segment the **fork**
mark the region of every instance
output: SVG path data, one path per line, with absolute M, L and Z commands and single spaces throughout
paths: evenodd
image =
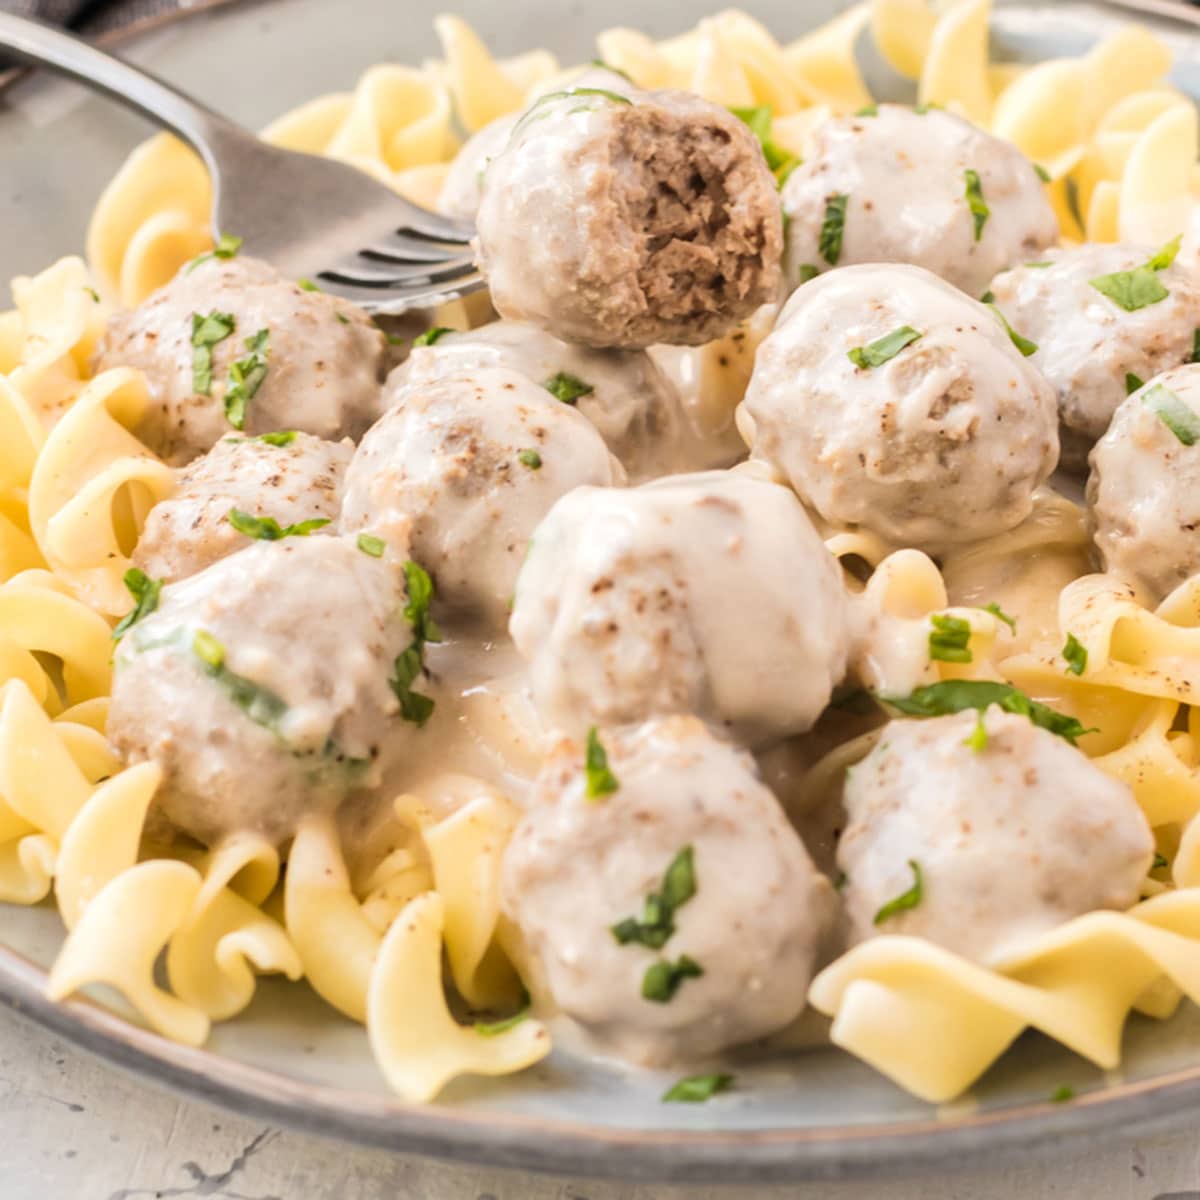
M 226 234 L 240 236 L 245 252 L 267 260 L 286 277 L 314 279 L 324 291 L 346 298 L 373 312 L 392 313 L 434 305 L 484 287 L 469 246 L 473 225 L 416 206 L 356 167 L 330 159 L 275 147 L 158 78 L 79 39 L 33 20 L 0 12 L 0 49 L 31 65 L 47 67 L 116 100 L 162 126 L 191 145 L 204 161 L 212 180 L 214 239 Z

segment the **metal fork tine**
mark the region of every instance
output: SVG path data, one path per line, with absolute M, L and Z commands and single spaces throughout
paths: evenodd
M 372 312 L 402 312 L 410 309 L 431 307 L 457 298 L 477 289 L 481 281 L 478 271 L 473 270 L 460 277 L 440 284 L 410 285 L 390 290 L 362 286 L 333 280 L 323 281 L 322 290 L 351 301 Z
M 405 207 L 407 211 L 406 230 L 429 238 L 446 240 L 461 245 L 468 243 L 475 233 L 473 223 L 444 216 L 405 202 Z
M 393 235 L 362 250 L 359 254 L 367 260 L 389 262 L 439 262 L 463 257 L 463 247 L 459 244 Z
M 473 260 L 467 256 L 456 259 L 431 263 L 398 264 L 373 263 L 362 260 L 340 265 L 320 273 L 317 278 L 323 286 L 328 282 L 337 282 L 370 288 L 383 288 L 441 282 L 456 278 L 476 268 Z

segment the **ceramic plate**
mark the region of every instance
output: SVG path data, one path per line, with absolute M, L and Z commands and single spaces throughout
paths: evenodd
M 40 996 L 45 972 L 63 936 L 56 912 L 45 907 L 3 909 L 0 999 L 58 1033 L 139 1074 L 274 1122 L 409 1152 L 568 1174 L 645 1179 L 758 1182 L 876 1173 L 892 1175 L 907 1166 L 971 1159 L 1070 1135 L 1093 1135 L 1200 1109 L 1200 1013 L 1188 1006 L 1166 1024 L 1132 1018 L 1120 1073 L 1102 1073 L 1034 1034 L 1023 1037 L 965 1100 L 940 1111 L 916 1101 L 844 1053 L 828 1048 L 738 1064 L 739 1091 L 710 1107 L 660 1104 L 667 1078 L 579 1060 L 560 1050 L 522 1077 L 454 1083 L 435 1106 L 403 1106 L 385 1091 L 361 1028 L 341 1018 L 304 988 L 264 980 L 249 1011 L 217 1029 L 202 1052 L 173 1045 L 87 1000 L 54 1006 Z M 437 49 L 425 10 L 416 21 L 392 0 L 275 0 L 210 9 L 178 22 L 140 31 L 123 51 L 253 127 L 317 93 L 349 88 L 363 67 L 380 60 L 417 62 Z M 41 268 L 63 253 L 79 251 L 92 200 L 147 127 L 130 115 L 57 80 L 24 79 L 0 95 L 0 278 Z M 594 33 L 614 24 L 640 25 L 654 35 L 678 32 L 717 5 L 714 0 L 608 0 L 594 8 L 548 0 L 458 0 L 453 6 L 505 53 L 546 44 L 567 60 L 591 58 Z M 994 18 L 998 56 L 1027 60 L 1081 52 L 1126 17 L 1110 5 L 1000 5 Z M 829 0 L 752 0 L 747 6 L 786 40 L 842 8 Z M 1178 53 L 1177 84 L 1200 97 L 1200 38 L 1186 22 L 1160 18 L 1157 25 Z M 878 95 L 909 98 L 878 61 L 864 62 Z M 1052 1091 L 1069 1084 L 1080 1097 L 1068 1106 L 1048 1103 Z

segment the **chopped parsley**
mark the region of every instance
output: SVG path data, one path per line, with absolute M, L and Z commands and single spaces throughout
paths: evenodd
M 495 1037 L 507 1032 L 524 1022 L 531 1015 L 530 1008 L 526 1006 L 516 1013 L 507 1018 L 493 1022 L 476 1022 L 473 1026 L 474 1031 L 479 1035 L 485 1037 Z
M 980 302 L 986 305 L 992 305 L 995 301 L 995 294 L 991 289 L 987 289 L 980 297 Z
M 298 435 L 296 430 L 287 430 L 264 433 L 245 440 L 258 441 L 277 448 L 285 447 L 292 444 Z
M 1125 375 L 1125 387 L 1127 396 L 1143 387 L 1145 381 L 1136 374 L 1128 371 Z
M 1053 265 L 1052 261 L 1048 260 L 1041 260 L 1039 261 L 1032 261 L 1024 263 L 1024 266 L 1029 269 L 1047 269 Z
M 1196 328 L 1193 332 L 1192 350 L 1190 358 L 1187 360 L 1191 363 L 1200 363 L 1200 328 Z
M 454 332 L 450 327 L 433 326 L 413 339 L 412 346 L 417 347 L 430 346 L 436 344 L 437 341 L 446 334 Z
M 1008 614 L 996 602 L 992 602 L 984 606 L 984 610 L 992 615 L 1007 625 L 1012 632 L 1015 633 L 1017 623 L 1015 618 Z
M 542 464 L 542 459 L 540 453 L 535 449 L 522 449 L 517 456 L 519 461 L 525 466 L 533 470 L 541 469 Z
M 818 250 L 827 263 L 832 266 L 836 265 L 841 254 L 849 194 L 834 194 L 827 199 L 823 220 L 818 239 Z
M 1060 1085 L 1049 1097 L 1051 1103 L 1063 1103 L 1068 1102 L 1074 1099 L 1076 1095 L 1075 1089 L 1069 1085 Z
M 963 744 L 978 753 L 986 749 L 988 742 L 988 735 L 984 719 L 984 714 L 982 710 L 976 710 L 976 723 L 971 733 L 964 740 Z
M 424 670 L 424 651 L 426 644 L 441 642 L 442 634 L 429 612 L 434 593 L 433 583 L 426 570 L 413 560 L 408 560 L 404 566 L 408 598 L 404 611 L 405 618 L 409 621 L 413 636 L 412 643 L 395 659 L 392 678 L 388 682 L 400 702 L 402 719 L 422 726 L 435 710 L 435 700 L 413 690 L 413 685 Z
M 229 524 L 239 533 L 258 540 L 275 541 L 294 536 L 306 536 L 330 524 L 331 520 L 327 518 L 315 518 L 281 527 L 275 518 L 256 516 L 234 507 L 229 510 L 226 518 Z
M 913 883 L 909 888 L 886 903 L 878 910 L 873 919 L 874 926 L 880 925 L 903 912 L 917 908 L 923 897 L 923 876 L 918 862 L 910 859 L 907 864 L 913 876 Z
M 1174 261 L 1180 249 L 1181 234 L 1165 245 L 1144 264 L 1129 270 L 1102 275 L 1088 280 L 1091 286 L 1126 311 L 1135 311 L 1165 299 L 1170 293 L 1158 277 L 1157 273 L 1169 267 Z
M 1066 641 L 1062 651 L 1062 655 L 1068 665 L 1068 671 L 1077 676 L 1082 676 L 1086 669 L 1088 658 L 1087 650 L 1076 638 L 1072 633 L 1068 633 Z
M 1051 176 L 1048 170 L 1040 164 L 1034 163 L 1034 169 L 1040 180 L 1045 183 L 1051 183 Z
M 582 397 L 594 393 L 594 386 L 569 373 L 560 371 L 543 381 L 542 386 L 563 403 L 573 405 Z
M 883 701 L 904 715 L 919 718 L 931 718 L 973 709 L 982 710 L 995 703 L 1007 712 L 1025 716 L 1034 724 L 1074 744 L 1079 737 L 1094 730 L 1085 729 L 1077 719 L 1058 712 L 1046 705 L 1031 699 L 1023 692 L 1009 684 L 986 680 L 960 680 L 943 681 L 918 688 L 907 697 L 882 696 Z
M 98 292 L 92 287 L 88 286 L 84 286 L 83 290 L 89 295 L 93 302 L 98 304 L 101 302 Z
M 898 328 L 865 346 L 851 348 L 847 355 L 851 362 L 860 369 L 870 369 L 880 366 L 894 358 L 902 350 L 922 337 L 922 333 L 906 325 Z
M 1165 856 L 1156 851 L 1151 869 L 1161 869 L 1167 867 L 1169 864 L 1168 860 Z
M 612 65 L 600 58 L 594 58 L 588 61 L 591 66 L 608 71 L 621 76 L 633 84 L 631 76 L 624 70 Z
M 192 324 L 191 343 L 193 350 L 192 358 L 193 390 L 196 394 L 212 396 L 212 355 L 213 347 L 230 336 L 235 328 L 235 319 L 232 314 L 213 311 L 206 315 L 193 313 L 191 317 Z
M 362 552 L 374 558 L 382 557 L 386 548 L 386 543 L 382 538 L 366 533 L 359 533 L 357 540 L 357 548 Z
M 728 1090 L 735 1079 L 731 1074 L 714 1073 L 687 1077 L 679 1080 L 662 1096 L 662 1102 L 703 1103 L 718 1093 Z
M 600 741 L 596 726 L 591 726 L 587 733 L 585 753 L 585 796 L 590 801 L 595 801 L 615 792 L 619 789 L 619 782 L 609 767 L 606 750 Z
M 309 292 L 321 292 L 322 289 L 310 278 L 304 277 L 297 281 L 297 286 L 302 290 Z
M 661 960 L 650 965 L 646 970 L 643 977 L 641 993 L 644 999 L 656 1003 L 667 1003 L 671 1001 L 684 981 L 689 978 L 700 978 L 704 973 L 703 968 L 687 955 L 681 955 L 675 962 Z
M 913 110 L 917 115 L 925 115 L 932 110 L 940 110 L 943 106 L 936 102 L 923 102 L 915 104 Z
M 335 312 L 334 315 L 339 322 L 344 325 L 350 325 L 350 320 L 343 312 Z
M 225 651 L 223 646 L 215 636 L 205 630 L 201 629 L 194 634 L 192 645 L 193 653 L 210 669 L 217 670 L 223 667 L 225 658 Z
M 235 705 L 244 711 L 250 720 L 278 735 L 280 722 L 287 711 L 287 704 L 280 696 L 268 688 L 230 670 L 226 664 L 226 650 L 217 638 L 206 630 L 200 629 L 193 634 L 192 651 L 201 663 L 205 672 L 219 684 Z
M 185 274 L 190 273 L 204 262 L 216 259 L 228 260 L 235 257 L 243 244 L 242 238 L 228 234 L 222 234 L 214 248 L 210 251 L 199 256 L 191 261 L 185 270 Z
M 618 943 L 624 945 L 635 943 L 654 949 L 661 949 L 675 932 L 674 917 L 676 910 L 696 895 L 693 847 L 689 845 L 680 850 L 666 870 L 660 890 L 645 897 L 641 918 L 629 917 L 611 927 L 611 932 Z
M 247 406 L 257 393 L 265 379 L 268 369 L 269 341 L 270 329 L 261 329 L 245 340 L 244 347 L 248 352 L 246 356 L 233 362 L 229 369 L 229 379 L 223 402 L 227 419 L 235 429 L 244 430 Z
M 135 624 L 156 610 L 158 606 L 164 581 L 151 579 L 139 568 L 131 567 L 124 573 L 123 582 L 135 601 L 134 607 L 122 618 L 113 631 L 113 639 L 119 639 Z
M 930 618 L 932 628 L 928 639 L 930 660 L 960 663 L 972 663 L 972 654 L 968 644 L 972 631 L 969 622 L 962 618 L 941 614 L 933 614 Z
M 859 117 L 878 117 L 878 103 L 871 103 L 855 111 L 854 116 Z
M 1012 343 L 1024 357 L 1029 357 L 1038 351 L 1038 344 L 1016 332 L 1007 319 L 994 302 L 985 301 L 1004 327 Z
M 1200 416 L 1177 394 L 1161 384 L 1156 384 L 1143 395 L 1142 402 L 1156 414 L 1160 420 L 1184 446 L 1193 446 L 1200 437 Z
M 799 267 L 798 274 L 798 281 L 801 286 L 810 281 L 820 273 L 818 267 L 810 263 L 804 263 Z
M 968 207 L 974 220 L 974 239 L 977 243 L 981 239 L 983 231 L 990 214 L 990 209 L 985 200 L 983 194 L 980 176 L 976 170 L 969 168 L 964 171 L 965 188 L 964 192 Z
M 730 112 L 748 126 L 758 139 L 768 166 L 775 175 L 779 187 L 800 163 L 799 158 L 780 147 L 771 136 L 773 114 L 770 106 L 762 105 L 754 107 L 732 107 Z

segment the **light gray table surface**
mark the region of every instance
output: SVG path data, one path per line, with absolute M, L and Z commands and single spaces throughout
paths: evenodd
M 785 1200 L 1042 1200 L 1200 1200 L 1200 1143 L 1194 1127 L 1150 1136 L 1111 1137 L 1103 1146 L 1076 1144 L 985 1166 L 977 1171 L 876 1182 L 812 1183 L 777 1189 L 641 1186 L 533 1176 L 415 1159 L 399 1153 L 356 1148 L 268 1126 L 159 1089 L 116 1070 L 7 1011 L 0 1011 L 0 1200 L 164 1200 L 185 1196 L 220 1200 L 546 1200 Z

